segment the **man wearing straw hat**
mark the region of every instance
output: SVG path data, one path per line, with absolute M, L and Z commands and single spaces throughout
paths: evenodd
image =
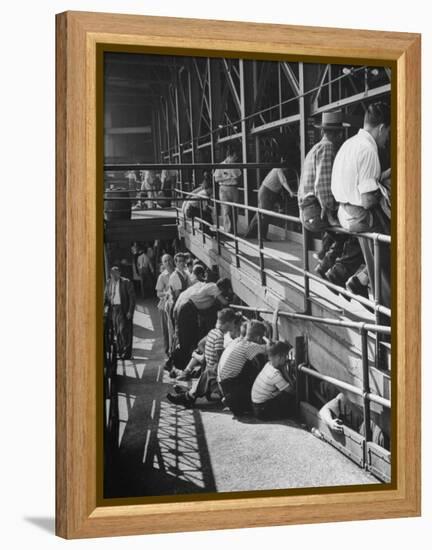
M 342 139 L 342 131 L 345 126 L 350 126 L 343 119 L 343 114 L 341 110 L 332 112 L 323 112 L 321 124 L 314 125 L 321 130 L 321 140 L 315 144 L 305 157 L 298 193 L 298 199 L 301 221 L 306 229 L 313 232 L 321 231 L 331 226 L 339 225 L 337 214 L 338 205 L 332 193 L 331 186 L 332 169 L 335 156 Z M 357 240 L 341 234 L 325 232 L 323 236 L 323 245 L 317 256 L 320 261 L 316 269 L 317 273 L 324 278 L 329 279 L 332 283 L 344 286 L 347 279 L 356 272 L 362 262 L 362 255 Z
M 303 225 L 310 231 L 319 231 L 326 228 L 330 225 L 338 225 L 337 216 L 337 204 L 331 191 L 331 176 L 333 163 L 338 146 L 342 140 L 343 120 L 341 111 L 323 113 L 321 124 L 315 124 L 315 127 L 320 128 L 322 136 L 320 141 L 314 145 L 305 158 L 298 191 L 298 201 Z

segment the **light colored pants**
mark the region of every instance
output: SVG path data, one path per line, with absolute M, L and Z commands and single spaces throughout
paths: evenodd
M 342 227 L 348 231 L 361 233 L 362 232 L 385 232 L 381 226 L 377 217 L 372 210 L 367 210 L 362 207 L 348 204 L 341 204 L 339 207 L 338 216 Z M 390 279 L 390 250 L 389 245 L 384 244 L 380 244 L 381 250 L 381 268 L 380 272 L 381 276 L 381 304 L 387 307 L 391 306 Z M 367 268 L 369 279 L 374 296 L 375 296 L 374 256 L 374 245 L 373 240 L 359 237 L 359 242 Z
M 168 321 L 167 314 L 165 310 L 166 309 L 159 309 L 161 327 L 164 343 L 164 349 L 165 353 L 168 357 L 169 354 L 170 348 L 170 339 Z
M 222 224 L 225 231 L 232 233 L 233 231 L 233 225 L 234 215 L 237 220 L 237 212 L 235 212 L 233 207 L 226 205 L 221 205 Z M 219 192 L 219 200 L 224 201 L 238 203 L 239 197 L 239 191 L 237 186 L 220 185 Z

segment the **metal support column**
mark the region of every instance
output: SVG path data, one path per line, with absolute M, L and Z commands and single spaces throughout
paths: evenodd
M 363 385 L 363 418 L 365 437 L 366 444 L 365 447 L 367 453 L 367 444 L 371 439 L 370 412 L 370 402 L 369 398 L 370 390 L 369 374 L 368 351 L 368 331 L 362 327 L 361 332 L 362 365 Z M 365 464 L 366 462 L 367 456 L 365 456 Z
M 241 128 L 242 152 L 242 162 L 247 163 L 247 130 L 245 117 L 246 115 L 246 105 L 245 82 L 245 72 L 244 61 L 240 58 L 239 63 L 240 96 L 240 106 Z M 249 206 L 249 199 L 248 174 L 247 169 L 243 169 L 244 205 Z M 247 227 L 249 224 L 249 211 L 245 209 L 245 220 Z
M 305 77 L 304 72 L 305 68 L 303 62 L 299 62 L 299 87 L 300 91 L 299 104 L 300 122 L 299 120 L 300 132 L 300 142 L 301 166 L 303 166 L 306 153 L 306 139 L 307 131 L 306 124 L 307 110 L 305 104 L 305 98 L 303 95 L 305 91 Z M 309 253 L 310 235 L 302 223 L 303 262 L 303 267 L 305 271 L 309 272 Z M 310 285 L 309 279 L 306 274 L 304 277 L 304 311 L 306 314 L 310 313 L 310 303 L 309 299 Z
M 178 82 L 176 82 L 175 91 L 175 108 L 176 122 L 177 142 L 178 148 L 177 152 L 177 156 L 179 164 L 182 164 L 181 142 L 180 121 L 179 111 L 178 88 Z M 181 191 L 184 191 L 184 175 L 182 170 L 180 170 L 180 185 Z
M 210 134 L 210 142 L 211 162 L 215 163 L 215 140 L 214 131 L 215 127 L 214 118 L 214 104 L 213 83 L 212 64 L 219 61 L 207 58 L 208 83 L 209 99 L 209 112 Z M 221 248 L 219 228 L 220 227 L 219 220 L 219 205 L 216 201 L 214 204 L 214 213 L 216 228 L 216 236 L 218 255 L 221 255 Z M 218 186 L 213 178 L 213 195 L 214 199 L 218 199 Z
M 191 161 L 194 165 L 196 161 L 196 147 L 194 131 L 194 115 L 193 111 L 192 88 L 192 82 L 191 73 L 189 70 L 187 74 L 188 76 L 188 92 L 189 112 L 190 116 L 189 116 L 191 144 Z M 196 188 L 197 182 L 196 171 L 192 169 L 192 177 L 193 187 Z
M 382 300 L 381 291 L 381 248 L 378 239 L 374 239 L 374 299 L 375 305 L 381 304 L 381 298 Z M 379 368 L 380 364 L 380 355 L 381 351 L 380 340 L 380 334 L 376 332 L 375 349 L 375 367 Z M 381 325 L 382 317 L 379 311 L 375 308 L 375 314 L 376 324 Z

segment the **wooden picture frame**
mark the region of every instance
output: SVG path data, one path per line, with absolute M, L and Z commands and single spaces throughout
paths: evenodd
M 56 533 L 61 537 L 72 538 L 230 528 L 412 516 L 420 515 L 420 35 L 415 34 L 213 21 L 77 12 L 68 12 L 57 15 L 57 59 L 56 242 L 57 272 L 56 295 L 57 312 L 56 331 L 56 433 Z M 397 103 L 396 158 L 397 180 L 397 294 L 393 302 L 397 320 L 396 381 L 397 425 L 395 479 L 388 490 L 322 491 L 316 490 L 287 496 L 228 497 L 203 500 L 126 505 L 101 505 L 98 496 L 97 476 L 102 467 L 96 450 L 101 440 L 96 418 L 98 352 L 101 340 L 98 313 L 101 309 L 100 273 L 102 268 L 100 215 L 97 211 L 96 131 L 101 115 L 96 96 L 96 64 L 98 48 L 101 44 L 146 48 L 154 52 L 170 48 L 189 56 L 195 53 L 280 56 L 334 62 L 368 60 L 391 66 L 395 73 L 394 97 Z

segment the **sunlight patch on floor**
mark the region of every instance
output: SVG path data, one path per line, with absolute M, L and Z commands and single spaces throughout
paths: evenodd
M 154 332 L 154 327 L 148 307 L 139 308 L 141 309 L 136 308 L 133 320 L 135 324 L 147 330 Z
M 178 479 L 192 483 L 203 489 L 205 486 L 193 411 L 162 402 L 161 405 L 158 429 L 156 434 L 160 452 L 154 456 L 153 467 L 175 476 Z
M 134 395 L 123 393 L 118 393 L 118 404 L 119 426 L 119 435 L 118 446 L 120 446 L 128 420 L 129 420 L 130 414 L 135 402 L 136 396 Z

